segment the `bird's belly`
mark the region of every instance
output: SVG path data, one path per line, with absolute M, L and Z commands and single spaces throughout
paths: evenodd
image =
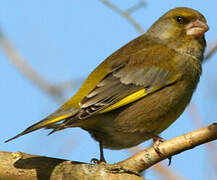
M 191 98 L 193 91 L 186 86 L 181 83 L 175 86 L 169 86 L 142 99 L 127 106 L 120 108 L 112 113 L 106 113 L 98 117 L 97 116 L 98 122 L 93 131 L 89 129 L 88 130 L 91 134 L 97 141 L 101 141 L 106 148 L 116 149 L 120 149 L 127 148 L 138 145 L 144 141 L 151 138 L 149 134 L 154 134 L 156 135 L 160 133 L 172 124 L 182 113 L 189 102 Z M 179 88 L 179 91 L 176 89 Z

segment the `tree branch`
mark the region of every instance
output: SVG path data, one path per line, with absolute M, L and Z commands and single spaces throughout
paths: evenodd
M 161 162 L 159 163 L 158 163 L 153 166 L 152 166 L 150 170 L 154 171 L 155 174 L 159 175 L 160 178 L 167 180 L 187 180 L 187 178 L 182 175 L 174 169 L 171 167 L 166 166 L 166 165 Z M 133 154 L 135 154 L 143 150 L 144 148 L 141 146 L 136 146 L 138 147 L 131 148 L 127 150 L 129 152 Z
M 183 135 L 164 142 L 163 143 L 159 145 L 160 152 L 162 152 L 162 154 L 160 157 L 156 152 L 153 147 L 147 149 L 141 152 L 136 154 L 125 160 L 118 163 L 116 164 L 132 171 L 140 173 L 158 162 L 165 159 L 182 152 L 193 148 L 197 146 L 217 139 L 217 123 L 215 123 L 211 125 L 194 131 Z
M 145 179 L 135 174 L 116 165 L 104 164 L 100 165 L 83 163 L 70 161 L 65 160 L 40 156 L 31 155 L 24 153 L 20 152 L 14 153 L 4 152 L 0 152 L 0 179 L 9 180 L 53 180 L 86 180 L 145 180 Z
M 159 145 L 160 152 L 163 154 L 160 157 L 152 147 L 140 152 L 129 158 L 125 160 L 112 165 L 113 164 L 100 164 L 100 165 L 69 161 L 61 159 L 50 158 L 41 156 L 29 155 L 24 153 L 18 152 L 19 153 L 0 152 L 0 179 L 9 180 L 25 180 L 29 179 L 34 180 L 57 180 L 62 179 L 67 180 L 71 179 L 106 180 L 144 180 L 144 178 L 139 177 L 138 174 L 153 165 L 162 160 L 189 149 L 191 149 L 197 146 L 217 139 L 217 122 L 211 125 L 194 131 L 178 137 L 174 138 Z

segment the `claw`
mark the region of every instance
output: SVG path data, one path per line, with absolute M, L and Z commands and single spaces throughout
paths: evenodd
M 166 141 L 166 140 L 158 136 L 154 135 L 153 135 L 152 139 L 153 137 L 153 143 L 154 141 L 153 146 L 153 147 L 156 153 L 161 157 L 163 156 L 163 153 L 160 151 L 159 146 L 162 142 Z M 168 165 L 169 166 L 170 166 L 172 161 L 172 157 L 169 157 L 168 160 L 169 160 Z
M 103 152 L 103 146 L 101 142 L 99 142 L 100 152 L 100 160 L 99 160 L 95 158 L 91 159 L 91 161 L 90 162 L 94 164 L 106 164 L 106 163 Z
M 93 160 L 92 158 L 90 162 L 93 164 L 106 164 L 106 162 L 102 160 L 99 160 L 95 158 L 93 158 Z

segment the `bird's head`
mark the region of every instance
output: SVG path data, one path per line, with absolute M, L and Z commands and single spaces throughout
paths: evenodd
M 185 53 L 190 54 L 201 59 L 202 59 L 202 55 L 204 51 L 204 48 L 206 44 L 204 36 L 205 32 L 209 30 L 209 26 L 207 25 L 205 17 L 200 13 L 194 9 L 183 7 L 179 7 L 170 10 L 157 20 L 150 28 L 147 32 L 147 36 L 153 37 L 159 40 L 159 42 L 169 46 L 177 50 L 177 51 L 181 51 Z
M 198 37 L 202 37 L 207 30 L 208 32 L 209 28 L 207 24 L 206 25 L 206 20 L 204 16 L 200 13 L 197 11 L 190 8 L 180 7 L 179 7 L 169 11 L 161 17 L 152 25 L 148 31 L 148 33 L 160 39 L 172 39 L 176 38 L 189 36 Z

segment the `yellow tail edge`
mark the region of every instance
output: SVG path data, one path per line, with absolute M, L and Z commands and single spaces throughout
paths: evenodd
M 5 143 L 6 143 L 15 139 L 19 137 L 34 131 L 44 127 L 48 125 L 53 124 L 60 121 L 65 119 L 73 115 L 71 113 L 66 115 L 60 116 L 59 116 L 55 118 L 52 119 L 51 117 L 48 117 L 44 119 L 39 122 L 34 124 L 26 129 L 22 132 L 15 136 L 5 141 Z

